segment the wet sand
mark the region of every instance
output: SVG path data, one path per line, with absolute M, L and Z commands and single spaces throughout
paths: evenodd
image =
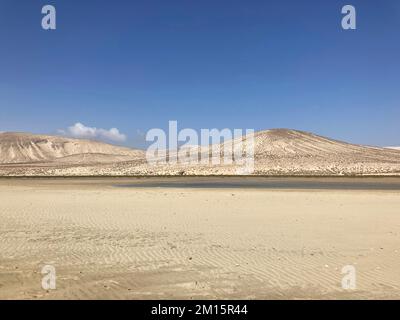
M 190 188 L 176 187 L 162 188 L 116 187 L 116 185 L 132 185 L 132 179 L 0 179 L 0 298 L 35 299 L 184 299 L 217 298 L 248 299 L 321 299 L 400 298 L 400 192 L 396 190 L 357 190 L 241 188 Z M 57 289 L 44 291 L 41 286 L 43 265 L 54 265 L 57 273 Z M 356 267 L 356 290 L 346 290 L 341 287 L 341 270 L 346 264 Z

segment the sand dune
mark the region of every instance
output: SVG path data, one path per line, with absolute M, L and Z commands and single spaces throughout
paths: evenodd
M 147 164 L 144 151 L 130 149 L 88 140 L 69 139 L 62 137 L 41 136 L 18 133 L 2 133 L 0 139 L 0 175 L 46 175 L 50 176 L 67 175 L 215 175 L 229 175 L 236 174 L 241 165 L 233 158 L 233 164 L 224 163 L 223 159 L 225 143 L 218 145 L 221 151 L 217 156 L 220 160 L 220 164 L 191 164 L 181 160 L 178 164 L 161 164 L 154 166 Z M 254 136 L 254 142 L 255 152 L 254 157 L 255 169 L 253 174 L 258 175 L 400 175 L 400 150 L 352 144 L 331 139 L 302 131 L 286 129 L 273 129 L 257 132 Z M 209 147 L 195 147 L 198 151 L 199 158 L 203 155 L 210 155 L 211 151 Z

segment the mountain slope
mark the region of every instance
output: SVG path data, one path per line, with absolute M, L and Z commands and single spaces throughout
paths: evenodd
M 282 129 L 274 129 L 255 133 L 255 159 L 257 172 L 263 174 L 374 174 L 393 173 L 400 172 L 400 152 L 397 150 L 352 144 L 331 139 L 310 133 L 296 130 Z
M 106 155 L 107 161 L 114 161 L 113 157 L 128 159 L 138 158 L 143 156 L 143 151 L 120 147 L 100 142 L 80 139 L 73 139 L 64 137 L 43 135 L 36 135 L 25 133 L 4 132 L 6 133 L 0 133 L 0 163 L 4 164 L 8 164 L 44 162 L 52 161 L 57 159 L 60 162 L 62 158 L 80 155 L 87 155 L 87 162 L 96 162 L 96 155 L 101 160 Z
M 292 157 L 290 156 L 299 157 L 305 156 L 308 157 L 325 157 L 333 155 L 338 156 L 361 156 L 369 158 L 378 158 L 376 159 L 398 156 L 398 152 L 384 148 L 360 145 L 352 144 L 332 139 L 307 132 L 297 130 L 285 129 L 273 129 L 258 132 L 254 134 L 255 144 L 255 149 L 257 157 Z
M 352 144 L 297 130 L 285 129 L 272 129 L 254 133 L 254 174 L 259 175 L 367 175 L 400 174 L 400 151 L 384 148 Z M 192 175 L 215 174 L 237 174 L 238 163 L 224 164 L 223 159 L 225 147 L 231 147 L 232 143 L 228 141 L 219 145 L 221 164 L 207 165 L 193 165 L 186 163 L 178 165 L 171 165 L 157 166 L 149 169 L 151 174 L 188 174 Z M 192 146 L 188 149 L 198 150 L 199 156 L 210 155 L 210 147 L 200 146 Z M 241 138 L 233 140 L 234 146 Z

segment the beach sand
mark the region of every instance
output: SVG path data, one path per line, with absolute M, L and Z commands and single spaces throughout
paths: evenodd
M 232 189 L 116 188 L 110 183 L 88 182 L 80 179 L 66 180 L 5 179 L 0 181 L 0 299 L 207 299 L 211 298 L 244 299 L 325 299 L 400 298 L 400 193 L 395 191 L 286 190 Z M 42 277 L 41 271 L 44 264 L 56 267 L 56 290 L 44 290 L 41 285 Z M 356 290 L 342 289 L 342 268 L 347 265 L 355 266 L 356 273 Z

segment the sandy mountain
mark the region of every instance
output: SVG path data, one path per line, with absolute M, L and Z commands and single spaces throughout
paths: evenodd
M 367 146 L 354 144 L 332 139 L 311 133 L 303 131 L 287 129 L 274 129 L 257 132 L 254 134 L 256 156 L 260 158 L 293 157 L 316 157 L 325 158 L 332 155 L 337 156 L 366 157 L 370 159 L 384 159 L 393 157 L 397 157 L 399 153 L 380 147 Z
M 379 174 L 400 172 L 400 151 L 376 147 L 351 144 L 302 131 L 283 129 L 275 129 L 258 132 L 255 135 L 255 152 L 256 172 L 263 174 L 358 174 Z
M 96 141 L 69 138 L 56 136 L 38 135 L 23 133 L 6 132 L 0 134 L 0 163 L 5 164 L 29 163 L 54 161 L 61 162 L 76 162 L 80 163 L 101 162 L 110 162 L 133 159 L 143 156 L 143 151 L 116 146 Z
M 241 166 L 234 158 L 232 164 L 227 164 L 222 160 L 224 147 L 231 144 L 226 142 L 220 145 L 220 164 L 191 164 L 186 162 L 175 164 L 150 165 L 146 162 L 144 152 L 110 145 L 98 142 L 57 137 L 10 133 L 2 133 L 0 137 L 0 175 L 43 175 L 48 176 L 95 175 L 234 175 Z M 307 132 L 287 129 L 273 129 L 254 133 L 254 175 L 400 175 L 400 150 L 352 144 L 331 139 Z M 198 155 L 210 155 L 210 147 L 197 147 Z M 233 146 L 239 139 L 234 139 Z
M 254 133 L 254 155 L 255 169 L 254 174 L 259 175 L 365 175 L 400 174 L 400 151 L 384 148 L 352 144 L 297 130 L 285 129 L 272 129 Z M 222 159 L 220 165 L 206 165 L 202 166 L 186 164 L 176 165 L 168 165 L 152 168 L 152 173 L 157 174 L 235 174 L 238 164 L 224 164 Z M 190 149 L 197 148 L 199 155 L 210 154 L 210 148 L 191 146 Z M 220 157 L 224 156 L 224 149 L 226 145 L 231 146 L 230 142 L 219 145 Z M 233 145 L 240 140 L 235 138 Z

